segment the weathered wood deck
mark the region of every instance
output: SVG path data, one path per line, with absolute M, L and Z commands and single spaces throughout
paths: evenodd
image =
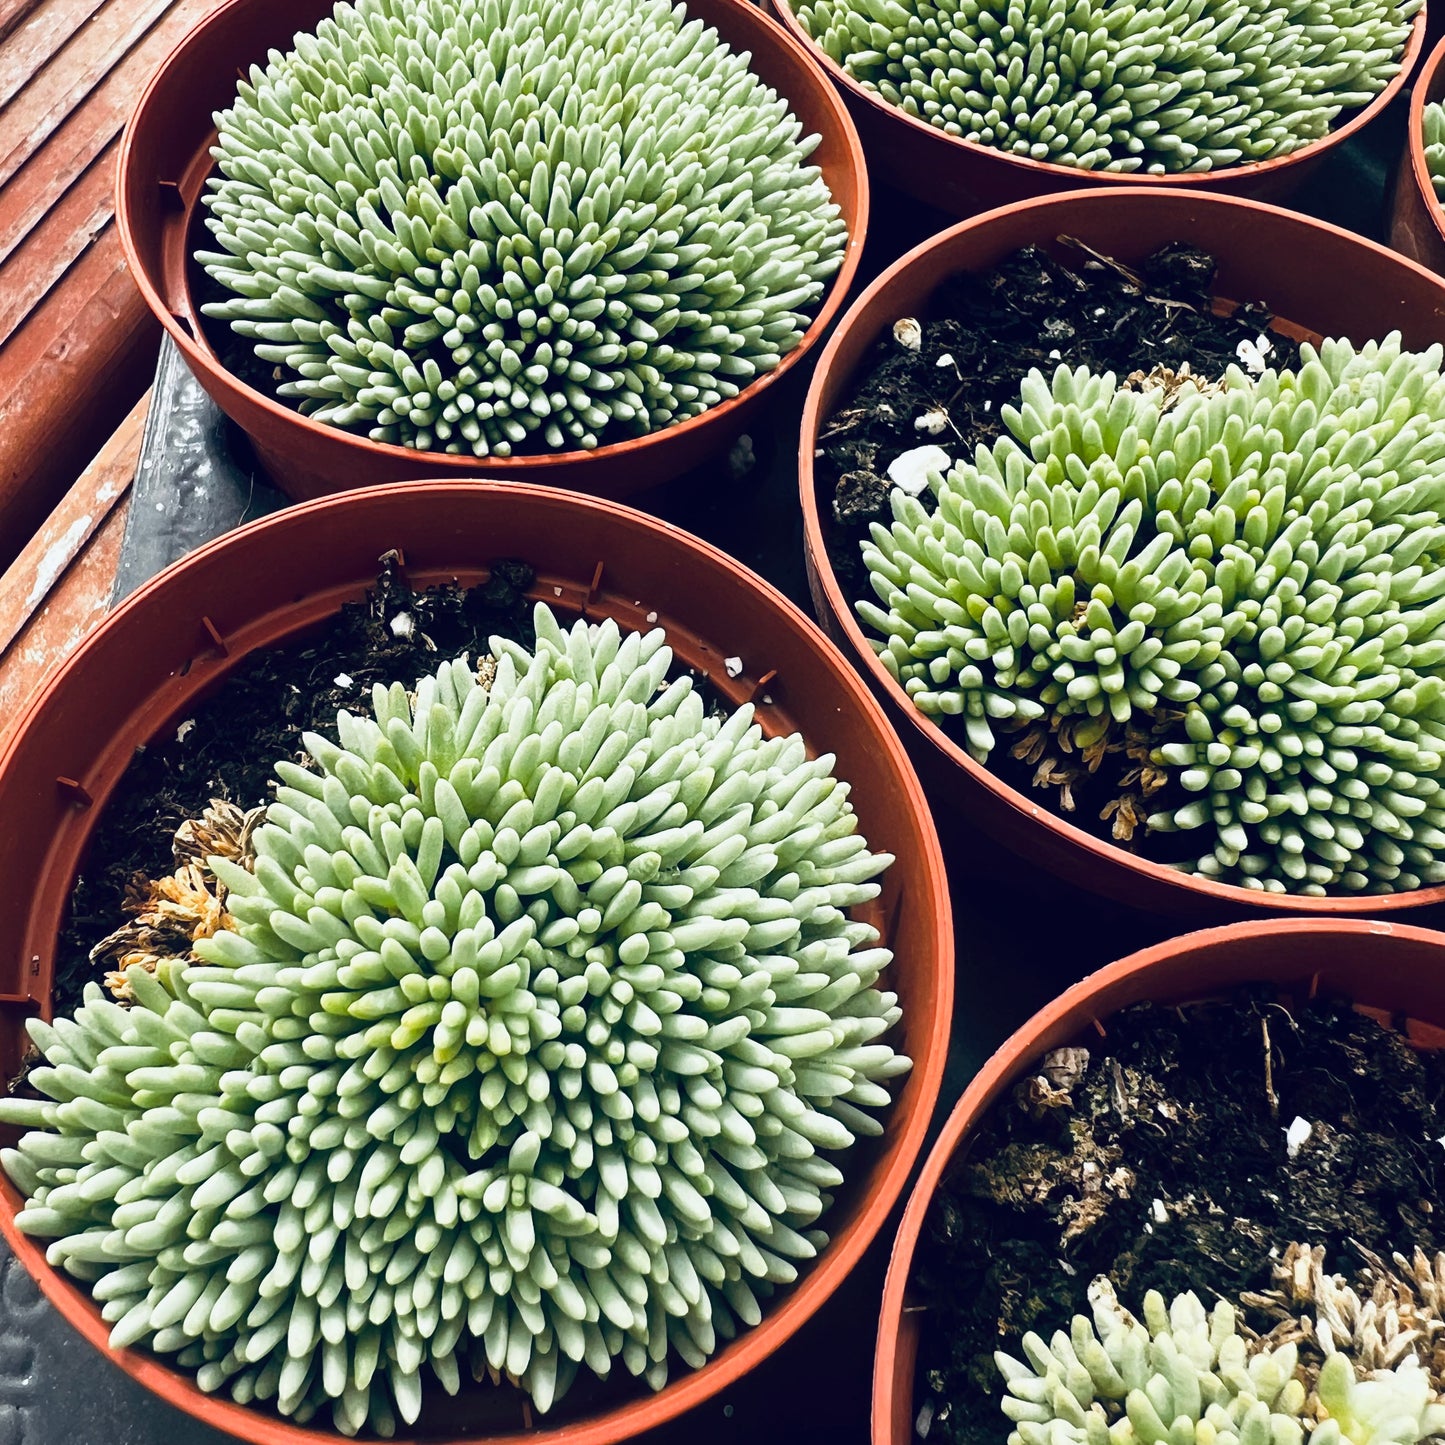
M 128 511 L 130 489 L 140 452 L 144 420 L 150 402 L 147 392 L 76 480 L 56 508 L 0 578 L 0 754 L 34 692 L 74 649 L 108 609 Z
M 0 569 L 7 566 L 60 500 L 102 441 L 119 425 L 150 382 L 160 335 L 126 270 L 113 217 L 114 180 L 122 129 L 134 103 L 160 61 L 219 0 L 0 0 Z

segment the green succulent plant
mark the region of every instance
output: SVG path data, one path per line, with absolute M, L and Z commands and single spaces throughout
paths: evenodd
M 1175 739 L 1155 748 L 1151 761 L 1194 798 L 1151 814 L 1152 830 L 1198 832 L 1202 852 L 1189 870 L 1253 888 L 1307 893 L 1405 890 L 1445 879 L 1445 392 L 1439 345 L 1422 354 L 1402 352 L 1398 335 L 1358 350 L 1338 339 L 1302 349 L 1298 372 L 1267 370 L 1255 380 L 1234 367 L 1215 393 L 1119 390 L 1113 377 L 1059 367 L 1051 383 L 1036 371 L 1023 382 L 1020 407 L 1003 409 L 1009 434 L 929 480 L 937 510 L 895 488 L 892 526 L 874 525 L 862 551 L 878 603 L 859 601 L 858 614 L 882 635 L 872 646 L 922 712 L 960 720 L 971 755 L 986 762 L 995 746 L 994 723 L 1067 722 L 1082 749 L 1139 720 L 1176 714 Z
M 1438 102 L 1431 102 L 1424 107 L 1423 122 L 1423 134 L 1426 162 L 1437 199 L 1445 201 L 1445 107 Z
M 795 10 L 803 29 L 849 74 L 894 106 L 957 137 L 1032 159 L 1106 171 L 1201 171 L 1283 155 L 1324 135 L 1341 111 L 1368 103 L 1399 72 L 1416 0 L 1052 0 L 802 0 Z
M 255 841 L 254 872 L 215 858 L 235 926 L 195 945 L 203 963 L 127 971 L 135 1006 L 113 1005 L 92 985 L 74 1019 L 30 1026 L 49 1063 L 29 1077 L 50 1099 L 0 1101 L 0 1120 L 32 1128 L 2 1162 L 28 1200 L 18 1225 L 50 1242 L 47 1259 L 92 1284 L 117 1346 L 143 1344 L 196 1368 L 200 1385 L 304 1419 L 327 1405 L 344 1434 L 417 1419 L 424 1369 L 454 1393 L 464 1370 L 506 1372 L 546 1410 L 582 1366 L 604 1377 L 616 1361 L 660 1387 L 673 1356 L 697 1367 L 825 1242 L 819 1223 L 843 1174 L 828 1154 L 878 1132 L 889 1080 L 910 1066 L 884 1039 L 901 1010 L 875 983 L 891 956 L 848 910 L 875 897 L 888 856 L 870 853 L 829 755 L 810 760 L 798 735 L 765 738 L 747 706 L 721 720 L 671 667 L 662 632 L 623 635 L 613 622 L 564 630 L 539 606 L 535 654 L 499 638 L 490 686 L 459 659 L 416 686 L 374 690 L 374 718 L 338 716 L 339 742 L 307 734 L 313 768 L 278 763 L 281 786 Z
M 818 169 L 804 162 L 818 142 L 717 34 L 665 0 L 478 0 L 340 0 L 330 17 L 240 84 L 237 101 L 220 115 L 207 222 L 221 248 L 196 257 L 231 297 L 204 306 L 286 374 L 278 392 L 315 419 L 408 447 L 504 458 L 515 449 L 591 448 L 694 417 L 776 366 L 807 329 L 807 312 L 841 262 L 847 230 Z
M 1167 1306 L 1158 1291 L 1146 1294 L 1142 1322 L 1120 1307 L 1107 1280 L 1101 1279 L 1090 1290 L 1093 1319 L 1076 1315 L 1068 1333 L 1057 1331 L 1049 1342 L 1032 1332 L 1022 1342 L 1028 1364 L 999 1351 L 995 1357 L 1006 1384 L 1001 1408 L 1014 1424 L 1008 1445 L 1303 1445 L 1412 1445 L 1445 1429 L 1445 1405 L 1437 1404 L 1427 1374 L 1414 1359 L 1361 1382 L 1345 1355 L 1335 1352 L 1324 1362 L 1313 1394 L 1301 1380 L 1297 1347 L 1263 1348 L 1245 1343 L 1232 1305 L 1222 1300 L 1208 1314 L 1194 1293 L 1181 1294 Z

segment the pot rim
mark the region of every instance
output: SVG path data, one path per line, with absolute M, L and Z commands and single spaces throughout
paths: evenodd
M 627 1400 L 587 1419 L 520 1433 L 425 1438 L 423 1445 L 610 1445 L 674 1419 L 734 1383 L 774 1353 L 826 1302 L 860 1260 L 901 1196 L 925 1142 L 945 1067 L 952 1014 L 953 922 L 942 850 L 918 777 L 881 707 L 841 652 L 805 613 L 768 582 L 720 549 L 666 522 L 611 501 L 550 487 L 503 481 L 482 489 L 462 480 L 392 483 L 297 504 L 218 537 L 151 578 L 105 618 L 31 699 L 0 755 L 0 776 L 9 770 L 22 741 L 41 718 L 60 679 L 86 668 L 116 626 L 165 597 L 174 577 L 206 570 L 219 553 L 267 534 L 297 528 L 322 528 L 335 509 L 359 505 L 378 507 L 403 499 L 410 510 L 425 496 L 505 507 L 540 500 L 611 518 L 640 534 L 650 546 L 701 558 L 720 567 L 738 587 L 757 593 L 773 613 L 783 613 L 813 647 L 840 690 L 842 707 L 850 704 L 867 728 L 879 771 L 894 779 L 907 804 L 906 821 L 919 836 L 923 876 L 914 880 L 933 920 L 936 948 L 916 965 L 935 990 L 935 1008 L 920 1031 L 909 1080 L 918 1092 L 894 1140 L 895 1158 L 877 1163 L 877 1179 L 859 1183 L 855 1217 L 837 1231 L 800 1281 L 778 1295 L 757 1326 L 743 1331 L 699 1369 L 675 1375 L 661 1391 Z M 45 1243 L 18 1232 L 14 1222 L 20 1196 L 8 1179 L 0 1174 L 0 1233 L 48 1299 L 74 1328 L 140 1384 L 197 1419 L 256 1445 L 335 1445 L 342 1437 L 333 1431 L 296 1425 L 201 1391 L 191 1376 L 146 1350 L 109 1348 L 110 1329 L 88 1291 L 45 1262 Z M 276 582 L 277 597 L 289 591 L 288 583 Z
M 1233 909 L 1301 915 L 1394 912 L 1445 902 L 1445 883 L 1400 893 L 1313 896 L 1259 892 L 1175 869 L 1129 853 L 1075 825 L 1026 797 L 970 756 L 934 722 L 917 709 L 871 648 L 852 604 L 840 586 L 827 551 L 817 493 L 813 456 L 820 427 L 823 384 L 830 379 L 838 354 L 864 309 L 925 255 L 949 245 L 960 234 L 987 226 L 1002 218 L 1063 205 L 1085 197 L 1127 207 L 1150 206 L 1163 193 L 1118 187 L 1100 190 L 1089 188 L 1042 196 L 1004 206 L 953 225 L 922 242 L 892 264 L 863 291 L 842 318 L 819 357 L 804 405 L 800 432 L 799 475 L 805 546 L 817 582 L 832 614 L 873 683 L 911 721 L 923 738 L 999 803 L 1092 858 L 1122 868 L 1172 892 L 1176 898 L 1228 905 Z M 1364 247 L 1438 282 L 1429 271 L 1396 252 L 1331 224 L 1266 203 L 1217 193 L 1179 192 L 1174 194 L 1219 207 L 1235 207 L 1262 217 L 1288 219 Z
M 129 116 L 121 138 L 115 190 L 115 218 L 126 264 L 148 307 L 197 373 L 223 379 L 276 424 L 297 426 L 310 436 L 365 455 L 410 466 L 435 464 L 438 477 L 451 473 L 524 482 L 532 472 L 599 459 L 622 458 L 656 446 L 661 439 L 695 433 L 710 421 L 725 419 L 762 394 L 814 349 L 843 306 L 858 270 L 868 229 L 870 205 L 869 179 L 861 141 L 842 97 L 818 72 L 807 49 L 791 33 L 751 0 L 706 0 L 760 21 L 770 44 L 792 54 L 815 85 L 815 97 L 826 114 L 844 153 L 856 196 L 855 215 L 840 263 L 797 345 L 771 370 L 753 378 L 737 395 L 671 426 L 588 450 L 547 451 L 507 457 L 470 457 L 379 442 L 338 426 L 320 423 L 256 389 L 222 365 L 198 321 L 193 331 L 168 306 L 137 247 L 128 181 L 145 164 L 134 135 L 143 117 L 155 106 L 166 106 L 171 77 L 183 70 L 195 43 L 253 0 L 227 0 L 187 33 L 151 76 Z M 189 254 L 184 288 L 193 313 L 200 311 L 192 302 Z M 201 204 L 200 197 L 183 211 L 190 218 Z M 150 183 L 176 184 L 154 176 Z M 794 114 L 793 96 L 784 96 Z
M 901 121 L 914 138 L 936 137 L 963 151 L 974 152 L 1013 168 L 1023 178 L 1046 178 L 1062 186 L 1097 185 L 1169 189 L 1221 187 L 1262 176 L 1273 176 L 1296 163 L 1323 155 L 1374 120 L 1405 87 L 1425 44 L 1426 3 L 1413 17 L 1398 71 L 1385 88 L 1341 126 L 1285 155 L 1232 165 L 1205 172 L 1125 173 L 1086 170 L 1049 161 L 1041 161 L 963 140 L 901 110 L 861 84 L 830 56 L 805 32 L 793 9 L 793 0 L 769 0 L 773 8 L 793 38 L 808 47 L 815 60 L 844 92 L 867 106 L 877 119 Z
M 1233 942 L 1258 942 L 1311 935 L 1346 938 L 1389 937 L 1445 950 L 1445 933 L 1413 925 L 1353 918 L 1292 918 L 1284 916 L 1233 923 L 1176 936 L 1135 952 L 1086 976 L 1040 1008 L 1015 1030 L 983 1064 L 949 1114 L 926 1159 L 908 1201 L 894 1241 L 883 1292 L 878 1341 L 875 1355 L 871 1423 L 872 1445 L 905 1445 L 895 1438 L 892 1427 L 895 1404 L 894 1384 L 899 1362 L 900 1329 L 912 1265 L 926 1217 L 943 1176 L 970 1131 L 982 1117 L 985 1100 L 1011 1076 L 1038 1055 L 1038 1038 L 1052 1022 L 1074 1011 L 1096 995 L 1109 993 L 1119 984 L 1150 971 L 1162 963 Z M 1097 1022 L 1101 1024 L 1117 1010 L 1110 1008 Z
M 1424 203 L 1424 207 L 1441 245 L 1445 247 L 1445 209 L 1436 195 L 1426 160 L 1423 132 L 1425 106 L 1431 101 L 1430 91 L 1445 61 L 1445 38 L 1442 38 L 1427 57 L 1412 88 L 1409 107 L 1407 145 L 1414 182 Z

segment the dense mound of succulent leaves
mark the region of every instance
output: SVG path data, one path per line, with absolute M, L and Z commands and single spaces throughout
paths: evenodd
M 1398 74 L 1417 0 L 1113 0 L 908 0 L 804 0 L 795 9 L 802 26 L 834 61 L 889 103 L 955 136 L 1036 160 L 1105 171 L 1201 171 L 1283 155 L 1324 135 L 1341 111 L 1366 104 Z
M 1189 870 L 1266 891 L 1398 891 L 1445 879 L 1445 393 L 1440 347 L 1408 354 L 1395 336 L 1356 350 L 1341 340 L 1304 348 L 1298 372 L 1266 370 L 1253 380 L 1235 367 L 1213 393 L 1121 390 L 1112 377 L 1059 367 L 1051 383 L 1036 371 L 1023 383 L 1020 406 L 1003 409 L 1009 434 L 930 481 L 937 509 L 895 488 L 892 526 L 875 525 L 862 551 L 879 604 L 858 602 L 882 661 L 924 713 L 959 718 L 972 756 L 987 761 L 995 745 L 995 723 L 1066 725 L 1078 749 L 1102 748 L 1115 731 L 1174 717 L 1174 740 L 1154 747 L 1147 762 L 1195 797 L 1149 815 L 1151 830 L 1199 832 L 1201 854 Z
M 589 448 L 686 420 L 733 394 L 799 344 L 810 307 L 842 260 L 846 228 L 817 167 L 804 164 L 817 141 L 714 31 L 665 0 L 478 0 L 342 0 L 318 27 L 242 81 L 236 102 L 221 114 L 207 222 L 221 248 L 196 257 L 232 297 L 205 305 L 286 374 L 278 392 L 315 419 L 404 446 L 503 458 L 517 448 Z
M 1426 161 L 1437 199 L 1445 201 L 1445 106 L 1436 101 L 1425 105 L 1423 119 L 1423 135 Z
M 74 1019 L 31 1026 L 48 1063 L 29 1077 L 53 1101 L 6 1099 L 0 1120 L 33 1127 L 2 1162 L 28 1199 L 19 1227 L 50 1240 L 48 1260 L 91 1283 L 119 1346 L 142 1343 L 196 1368 L 200 1385 L 304 1419 L 328 1404 L 343 1433 L 417 1418 L 425 1366 L 451 1392 L 464 1371 L 506 1373 L 546 1410 L 582 1366 L 606 1376 L 615 1360 L 660 1387 L 674 1354 L 693 1367 L 760 1313 L 760 1301 L 825 1242 L 818 1223 L 842 1174 L 826 1154 L 879 1131 L 887 1080 L 910 1067 L 882 1038 L 900 1016 L 895 996 L 874 986 L 890 956 L 872 927 L 844 911 L 875 897 L 888 856 L 870 853 L 829 756 L 809 760 L 798 735 L 764 738 L 749 709 L 711 717 L 686 677 L 667 683 L 672 657 L 661 632 L 622 635 L 614 623 L 563 630 L 539 607 L 535 655 L 500 638 L 489 683 L 459 659 L 406 690 L 375 688 L 373 718 L 339 714 L 339 742 L 306 734 L 312 768 L 280 762 L 278 796 L 254 836 L 254 871 L 215 857 L 232 923 L 193 945 L 202 960 L 129 967 L 130 1009 L 90 988 Z
M 1445 1405 L 1437 1402 L 1427 1373 L 1414 1358 L 1360 1380 L 1346 1354 L 1336 1350 L 1326 1357 L 1310 1390 L 1299 1377 L 1296 1345 L 1271 1348 L 1245 1342 L 1233 1306 L 1222 1300 L 1208 1314 L 1194 1293 L 1179 1295 L 1168 1307 L 1156 1291 L 1145 1296 L 1142 1322 L 1120 1306 L 1107 1279 L 1099 1279 L 1089 1290 L 1093 1317 L 1076 1316 L 1068 1333 L 1059 1330 L 1048 1343 L 1032 1332 L 1022 1340 L 1027 1365 L 1000 1351 L 995 1357 L 1007 1385 L 1001 1408 L 1014 1423 L 1008 1445 L 1291 1445 L 1410 1445 L 1445 1431 Z

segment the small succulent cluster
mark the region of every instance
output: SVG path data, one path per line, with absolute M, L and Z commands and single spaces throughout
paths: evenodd
M 92 1284 L 117 1347 L 142 1343 L 196 1369 L 199 1385 L 305 1420 L 327 1406 L 343 1434 L 417 1419 L 425 1369 L 452 1393 L 466 1371 L 512 1377 L 546 1410 L 582 1366 L 605 1377 L 615 1361 L 660 1387 L 673 1356 L 697 1367 L 823 1245 L 820 1221 L 843 1174 L 827 1155 L 879 1131 L 889 1081 L 910 1066 L 883 1038 L 901 1015 L 894 995 L 875 986 L 891 955 L 849 910 L 874 898 L 889 857 L 870 852 L 830 756 L 809 759 L 798 735 L 765 738 L 748 709 L 710 716 L 686 676 L 674 681 L 662 632 L 623 635 L 613 622 L 564 630 L 539 607 L 535 653 L 495 638 L 496 672 L 486 683 L 461 659 L 416 686 L 373 689 L 374 718 L 339 714 L 339 742 L 307 733 L 312 768 L 280 762 L 278 796 L 252 837 L 253 869 L 213 856 L 232 924 L 191 945 L 199 960 L 128 967 L 129 1009 L 91 987 L 73 1019 L 31 1026 L 47 1061 L 28 1081 L 50 1098 L 0 1101 L 0 1121 L 31 1128 L 0 1160 L 28 1201 L 17 1223 L 50 1242 L 47 1259 Z
M 1121 1307 L 1107 1278 L 1099 1278 L 1089 1289 L 1093 1320 L 1081 1315 L 1047 1342 L 1033 1332 L 1022 1340 L 1027 1364 L 999 1351 L 995 1358 L 1007 1385 L 1001 1408 L 1014 1425 L 1008 1445 L 1303 1445 L 1410 1445 L 1445 1431 L 1445 1406 L 1438 1402 L 1428 1375 L 1413 1358 L 1361 1380 L 1344 1352 L 1330 1353 L 1309 1389 L 1299 1376 L 1299 1352 L 1294 1344 L 1273 1347 L 1244 1339 L 1234 1307 L 1222 1300 L 1208 1313 L 1194 1293 L 1181 1294 L 1169 1306 L 1156 1291 L 1145 1295 L 1142 1322 Z
M 316 420 L 361 431 L 376 441 L 485 457 L 526 449 L 587 448 L 665 427 L 730 397 L 799 344 L 811 306 L 841 262 L 846 228 L 817 167 L 804 164 L 817 141 L 714 31 L 665 0 L 482 0 L 342 0 L 316 30 L 242 80 L 236 102 L 221 114 L 207 222 L 221 248 L 196 257 L 231 297 L 205 306 L 286 374 L 278 392 Z
M 1272 1343 L 1307 1343 L 1325 1356 L 1341 1350 L 1363 1371 L 1391 1369 L 1411 1356 L 1420 1361 L 1438 1388 L 1445 1380 L 1445 1254 L 1429 1255 L 1417 1246 L 1410 1258 L 1396 1251 L 1391 1265 L 1356 1242 L 1354 1248 L 1364 1261 L 1364 1270 L 1353 1282 L 1324 1268 L 1325 1247 L 1292 1243 L 1274 1264 L 1269 1288 L 1241 1295 L 1241 1304 L 1275 1322 L 1265 1338 Z
M 1438 102 L 1431 102 L 1424 107 L 1423 122 L 1423 135 L 1426 162 L 1437 199 L 1445 203 L 1445 106 Z
M 1366 104 L 1398 74 L 1417 0 L 1169 0 L 1123 3 L 1099 0 L 806 0 L 796 8 L 802 26 L 834 61 L 889 103 L 957 137 L 1025 157 L 1086 169 L 1123 172 L 1202 171 L 1284 155 L 1323 136 L 1340 112 Z
M 959 719 L 973 757 L 986 762 L 995 746 L 994 724 L 1067 723 L 1075 747 L 1087 749 L 1163 715 L 1178 716 L 1172 742 L 1152 741 L 1144 761 L 1193 799 L 1157 805 L 1146 821 L 1155 832 L 1199 831 L 1204 846 L 1189 870 L 1256 889 L 1310 893 L 1402 891 L 1445 879 L 1445 711 L 1445 392 L 1440 349 L 1408 354 L 1395 336 L 1356 350 L 1343 340 L 1303 349 L 1301 367 L 1249 377 L 1232 367 L 1221 391 L 1123 390 L 1111 376 L 1059 368 L 1051 383 L 1034 371 L 1004 418 L 1011 433 L 930 481 L 937 509 L 895 488 L 891 528 L 875 524 L 862 552 L 878 599 L 857 603 L 882 661 L 924 713 Z

